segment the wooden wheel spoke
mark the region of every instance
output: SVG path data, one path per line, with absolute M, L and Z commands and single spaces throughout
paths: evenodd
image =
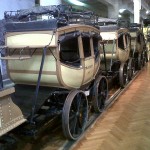
M 72 109 L 76 112 L 77 111 L 77 107 L 76 102 L 75 100 L 72 104 Z
M 107 94 L 107 90 L 103 91 L 101 93 L 101 99 L 104 100 L 106 98 Z
M 132 58 L 129 59 L 128 68 L 128 79 L 131 80 L 135 72 L 135 60 Z
M 103 79 L 101 83 L 103 83 L 99 85 L 101 85 L 99 89 L 98 96 L 100 99 L 105 99 L 106 98 L 107 90 L 107 85 Z
M 76 128 L 74 129 L 76 129 L 75 132 L 77 134 L 79 134 L 81 131 L 82 125 L 81 127 L 80 120 L 79 116 L 77 116 Z
M 83 126 L 82 128 L 82 124 L 80 120 L 80 119 L 84 119 L 81 117 L 85 117 L 86 116 L 81 116 L 80 118 L 80 114 L 77 114 L 75 117 L 73 122 L 72 123 L 72 133 L 75 135 L 79 134 L 82 130 Z
M 100 81 L 102 89 L 106 86 L 104 85 L 106 85 L 104 80 L 102 79 L 101 83 Z
M 75 113 L 71 113 L 69 119 L 69 121 L 73 120 L 76 116 L 76 114 Z
M 77 119 L 79 120 L 77 120 L 78 122 L 78 126 L 81 131 L 83 127 L 82 124 L 82 120 L 80 120 L 84 118 L 80 118 L 80 115 Z
M 73 135 L 74 134 L 76 133 L 77 120 L 77 115 L 74 119 L 70 128 L 70 132 L 71 130 Z
M 72 104 L 74 111 L 77 112 L 79 111 L 81 101 L 81 97 L 78 93 L 76 97 L 75 98 L 75 99 Z
M 81 101 L 81 97 L 78 92 L 77 97 L 77 101 L 76 99 L 77 103 L 77 112 L 79 112 Z

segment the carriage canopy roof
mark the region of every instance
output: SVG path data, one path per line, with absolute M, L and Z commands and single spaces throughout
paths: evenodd
M 6 32 L 13 32 L 30 31 L 34 30 L 38 31 L 45 30 L 54 30 L 61 27 L 70 25 L 71 24 L 79 24 L 90 25 L 98 28 L 96 23 L 97 19 L 96 20 L 97 17 L 92 11 L 78 10 L 69 5 L 52 5 L 50 6 L 44 6 L 34 7 L 29 9 L 25 9 L 16 11 L 9 11 L 5 12 L 6 28 Z

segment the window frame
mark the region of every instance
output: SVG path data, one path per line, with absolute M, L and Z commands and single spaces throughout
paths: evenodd
M 81 56 L 79 43 L 79 39 L 80 35 L 79 32 L 68 32 L 70 33 L 61 34 L 59 37 L 58 44 L 59 42 L 59 59 L 61 63 L 71 66 L 78 67 L 81 65 Z M 72 51 L 69 52 L 78 52 L 76 54 L 80 57 L 76 60 L 74 60 L 70 61 L 72 60 L 67 60 L 66 58 L 66 60 L 61 58 L 62 56 L 64 57 L 65 55 L 63 56 L 62 52 L 61 48 L 62 44 L 66 43 L 64 42 L 69 43 L 69 46 L 68 47 L 71 45 L 72 46 L 77 45 L 77 50 L 75 51 L 74 50 Z M 76 39 L 76 43 L 72 45 L 70 43 L 70 42 L 67 42 L 71 40 L 72 43 L 74 40 L 72 39 Z M 65 50 L 67 51 L 64 50 L 63 52 L 66 53 L 64 52 L 68 52 L 70 51 Z M 72 50 L 72 48 L 68 48 L 68 49 L 71 49 Z M 67 44 L 66 45 L 67 47 Z

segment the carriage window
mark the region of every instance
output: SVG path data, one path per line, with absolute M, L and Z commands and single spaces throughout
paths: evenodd
M 119 36 L 121 37 L 118 38 L 118 47 L 122 49 L 123 51 L 124 49 L 124 45 L 123 34 Z
M 125 41 L 127 45 L 128 43 L 128 37 L 129 36 L 125 35 Z
M 140 43 L 141 43 L 141 35 L 139 34 L 137 38 L 137 42 Z
M 126 48 L 128 47 L 130 43 L 130 39 L 129 35 L 126 34 L 125 36 Z
M 108 53 L 114 53 L 116 48 L 116 45 L 114 41 L 107 41 L 107 43 L 105 45 L 105 52 Z
M 82 37 L 83 46 L 84 56 L 84 57 L 88 57 L 91 56 L 91 52 L 90 43 L 90 38 L 88 37 Z
M 97 59 L 99 55 L 99 48 L 98 50 L 99 45 L 98 47 L 99 42 L 98 38 L 93 37 L 93 45 L 94 51 L 95 59 Z
M 145 38 L 143 34 L 142 39 L 143 44 L 147 44 L 145 42 Z
M 78 38 L 76 37 L 72 37 L 74 38 L 67 39 L 64 41 L 60 43 L 60 59 L 63 63 L 70 64 L 74 66 L 79 66 L 80 64 L 80 58 L 79 51 L 78 42 Z

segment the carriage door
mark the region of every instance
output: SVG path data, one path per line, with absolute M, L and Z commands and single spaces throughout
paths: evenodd
M 95 34 L 95 36 L 93 36 L 92 40 L 93 38 L 93 47 L 95 60 L 94 65 L 94 76 L 96 74 L 100 66 L 100 49 L 101 49 L 100 45 L 100 41 L 101 37 L 99 35 Z
M 91 46 L 92 42 L 92 38 L 91 40 L 89 33 L 85 33 L 87 34 L 82 34 L 82 42 L 83 46 L 84 60 L 84 67 L 83 65 L 84 69 L 84 76 L 83 83 L 85 83 L 93 79 L 94 69 L 94 56 L 92 56 Z
M 130 51 L 131 47 L 131 41 L 130 36 L 127 32 L 127 34 L 125 34 L 125 49 L 128 51 Z

